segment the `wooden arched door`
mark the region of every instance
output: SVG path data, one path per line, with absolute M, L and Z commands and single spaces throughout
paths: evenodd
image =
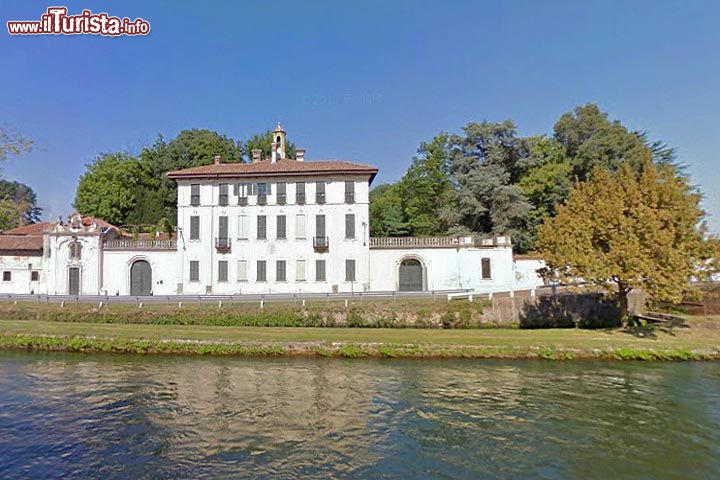
M 134 296 L 146 296 L 152 294 L 152 273 L 150 264 L 144 260 L 139 260 L 132 263 L 130 274 L 130 294 Z

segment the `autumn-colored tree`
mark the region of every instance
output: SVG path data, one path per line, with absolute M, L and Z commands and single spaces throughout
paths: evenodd
M 556 218 L 546 218 L 539 230 L 539 248 L 548 265 L 548 275 L 565 282 L 581 279 L 616 293 L 623 318 L 627 318 L 628 308 L 627 293 L 636 288 L 644 290 L 652 300 L 678 302 L 689 287 L 690 278 L 700 275 L 699 268 L 707 264 L 708 259 L 715 258 L 713 252 L 714 240 L 707 240 L 703 221 L 705 214 L 700 206 L 701 196 L 672 165 L 654 165 L 649 151 L 639 171 L 628 163 L 614 172 L 604 169 L 596 169 L 589 180 L 575 185 L 566 204 L 558 206 Z

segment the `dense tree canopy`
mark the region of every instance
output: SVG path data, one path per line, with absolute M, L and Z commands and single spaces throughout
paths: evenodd
M 389 186 L 376 187 L 371 200 L 371 235 L 432 235 L 473 233 L 511 236 L 518 251 L 532 250 L 535 246 L 538 227 L 545 219 L 555 217 L 557 207 L 566 201 L 575 183 L 589 179 L 597 168 L 615 171 L 626 166 L 639 173 L 649 155 L 656 165 L 672 165 L 678 173 L 675 151 L 660 141 L 649 141 L 646 133 L 630 131 L 617 120 L 612 120 L 594 104 L 586 104 L 562 115 L 554 126 L 552 135 L 518 136 L 515 124 L 509 120 L 497 123 L 487 122 L 471 122 L 464 127 L 461 134 L 452 135 L 441 133 L 429 142 L 423 143 L 406 174 L 397 182 Z M 390 223 L 401 228 L 390 228 Z
M 651 152 L 646 152 L 646 158 L 638 165 L 627 163 L 614 172 L 606 168 L 597 167 L 589 180 L 577 184 L 570 194 L 567 203 L 557 206 L 557 216 L 546 218 L 539 231 L 539 248 L 548 265 L 549 275 L 562 281 L 570 281 L 580 278 L 617 293 L 623 317 L 627 316 L 627 295 L 632 289 L 641 288 L 656 300 L 679 301 L 689 285 L 690 278 L 699 275 L 698 271 L 710 258 L 716 258 L 715 243 L 707 240 L 702 222 L 705 215 L 700 206 L 701 197 L 671 165 L 656 166 L 651 160 Z
M 124 224 L 125 220 L 136 204 L 135 192 L 145 179 L 146 174 L 140 160 L 126 153 L 107 153 L 98 156 L 94 162 L 88 165 L 86 173 L 81 176 L 75 198 L 74 206 L 80 213 L 97 217 L 118 225 Z
M 22 205 L 24 208 L 20 217 L 13 222 L 17 226 L 24 224 L 39 223 L 42 212 L 42 209 L 37 206 L 37 197 L 32 188 L 25 184 L 15 181 L 0 179 L 0 199 L 12 201 L 17 205 Z M 0 225 L 0 230 L 13 227 Z

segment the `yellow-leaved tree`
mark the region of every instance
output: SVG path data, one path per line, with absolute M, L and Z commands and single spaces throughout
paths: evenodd
M 689 287 L 691 278 L 698 278 L 711 272 L 710 266 L 717 257 L 717 239 L 707 237 L 704 221 L 705 214 L 700 205 L 702 196 L 674 167 L 667 165 L 655 165 L 648 156 L 638 171 L 627 164 L 615 172 L 599 169 L 594 171 L 589 180 L 576 184 L 565 204 L 558 206 L 556 217 L 546 219 L 539 231 L 539 248 L 547 263 L 547 275 L 567 283 L 578 279 L 598 285 L 617 295 L 622 317 L 626 320 L 628 312 L 627 293 L 636 288 L 644 290 L 652 300 L 678 302 Z

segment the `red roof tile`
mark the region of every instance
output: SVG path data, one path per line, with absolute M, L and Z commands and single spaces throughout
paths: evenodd
M 225 163 L 200 166 L 166 173 L 168 177 L 176 179 L 189 178 L 252 177 L 295 176 L 326 176 L 338 174 L 368 174 L 370 183 L 379 170 L 374 166 L 343 161 L 330 160 L 326 161 L 305 161 L 301 162 L 291 159 L 280 159 L 274 164 L 268 159 L 255 163 Z
M 31 224 L 14 228 L 6 231 L 2 232 L 2 235 L 40 235 L 46 230 L 52 227 L 55 224 L 52 222 L 40 222 L 42 223 Z
M 0 236 L 0 252 L 17 251 L 39 251 L 41 254 L 43 247 L 43 235 L 10 235 L 4 234 Z

